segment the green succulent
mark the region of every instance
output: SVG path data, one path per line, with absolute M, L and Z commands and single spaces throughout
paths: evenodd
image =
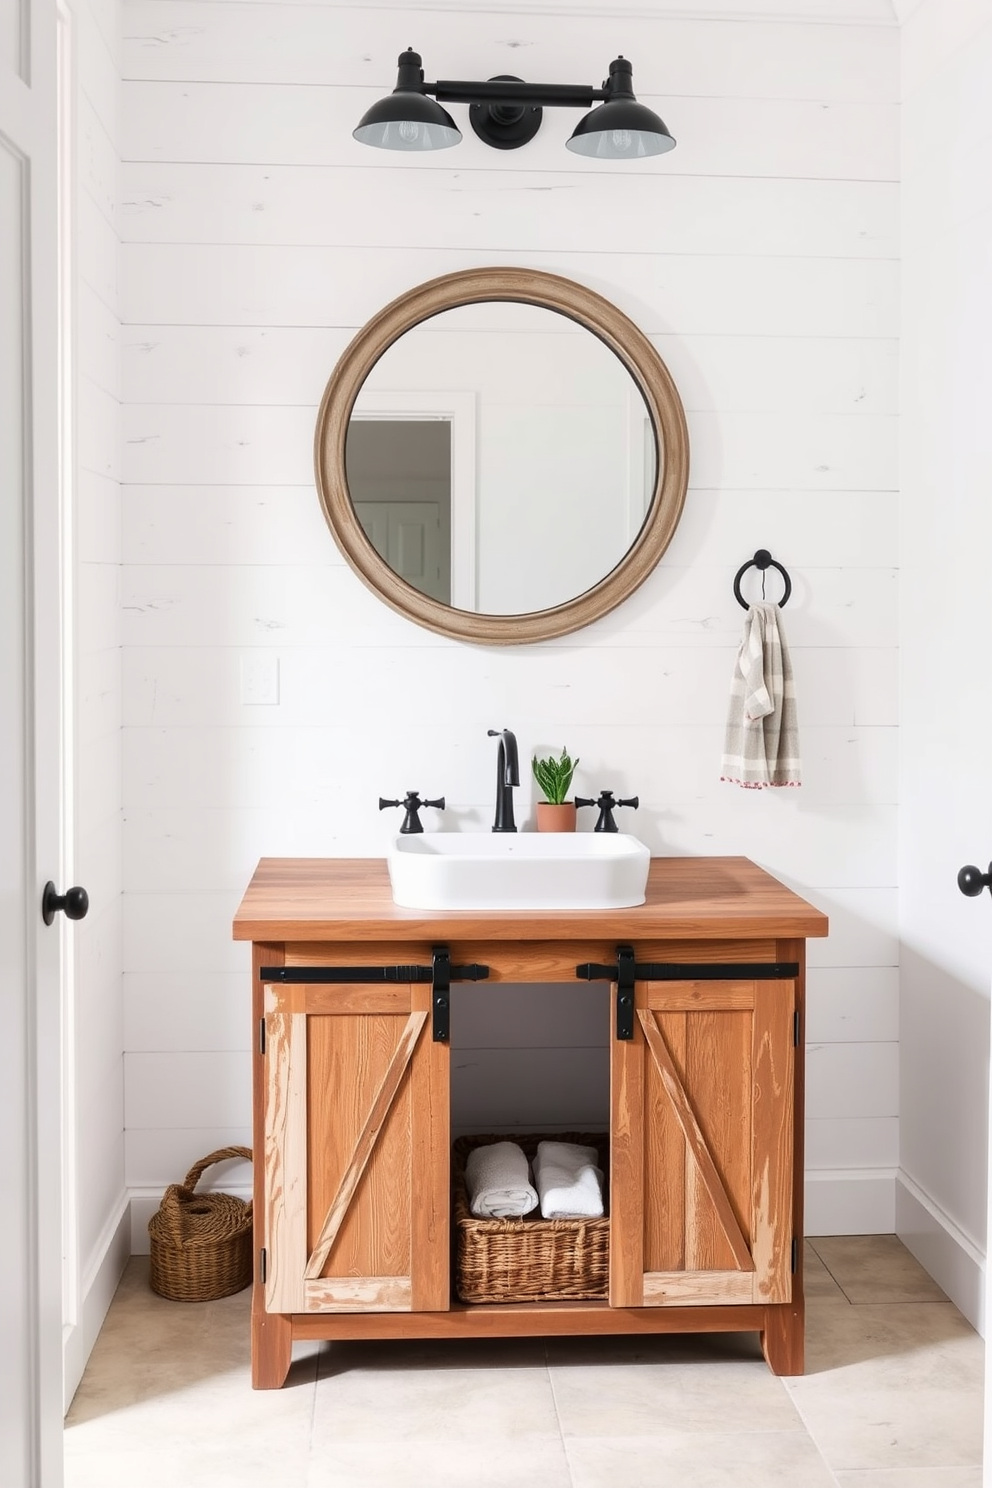
M 578 758 L 572 761 L 564 746 L 560 758 L 552 756 L 542 759 L 534 757 L 532 761 L 533 773 L 542 791 L 550 804 L 560 805 L 566 802 L 574 772 L 579 762 Z

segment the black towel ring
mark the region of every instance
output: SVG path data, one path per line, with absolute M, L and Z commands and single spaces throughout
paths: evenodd
M 747 569 L 754 566 L 763 572 L 768 568 L 772 567 L 779 571 L 784 581 L 784 592 L 779 604 L 780 609 L 785 606 L 791 594 L 792 588 L 791 580 L 786 570 L 780 563 L 773 559 L 769 551 L 765 549 L 758 549 L 752 558 L 743 564 L 735 576 L 733 586 L 734 594 L 739 604 L 745 609 L 749 607 L 741 592 L 740 581 Z

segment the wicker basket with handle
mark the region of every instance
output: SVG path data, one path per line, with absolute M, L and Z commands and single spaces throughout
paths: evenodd
M 563 1299 L 604 1299 L 608 1293 L 610 1218 L 543 1220 L 538 1213 L 523 1218 L 483 1219 L 471 1215 L 465 1181 L 465 1166 L 469 1152 L 475 1147 L 507 1138 L 492 1135 L 459 1137 L 454 1141 L 452 1168 L 455 1293 L 465 1303 L 489 1303 Z M 608 1137 L 601 1133 L 564 1133 L 545 1133 L 554 1140 L 595 1147 L 604 1176 L 604 1212 L 608 1198 L 607 1185 Z M 530 1161 L 534 1159 L 540 1135 L 513 1137 Z
M 252 1159 L 252 1150 L 246 1147 L 232 1146 L 217 1150 L 193 1165 L 182 1184 L 170 1184 L 148 1226 L 151 1243 L 150 1286 L 156 1293 L 171 1300 L 194 1302 L 221 1298 L 242 1290 L 252 1281 L 252 1203 L 223 1192 L 195 1193 L 195 1187 L 207 1167 L 230 1158 Z

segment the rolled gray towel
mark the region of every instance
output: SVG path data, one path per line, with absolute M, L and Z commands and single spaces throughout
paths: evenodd
M 528 1160 L 518 1144 L 505 1140 L 476 1147 L 468 1154 L 465 1173 L 470 1209 L 473 1215 L 484 1218 L 522 1217 L 536 1208 L 539 1202 L 537 1192 L 530 1182 Z

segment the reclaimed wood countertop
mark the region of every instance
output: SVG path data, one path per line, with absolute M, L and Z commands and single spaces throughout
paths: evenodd
M 651 859 L 645 904 L 620 910 L 441 911 L 401 908 L 393 903 L 385 859 L 262 858 L 233 920 L 234 939 L 259 942 L 408 941 L 417 939 L 543 941 L 607 938 L 631 940 L 822 937 L 828 935 L 828 917 L 756 864 L 744 857 L 655 857 Z

